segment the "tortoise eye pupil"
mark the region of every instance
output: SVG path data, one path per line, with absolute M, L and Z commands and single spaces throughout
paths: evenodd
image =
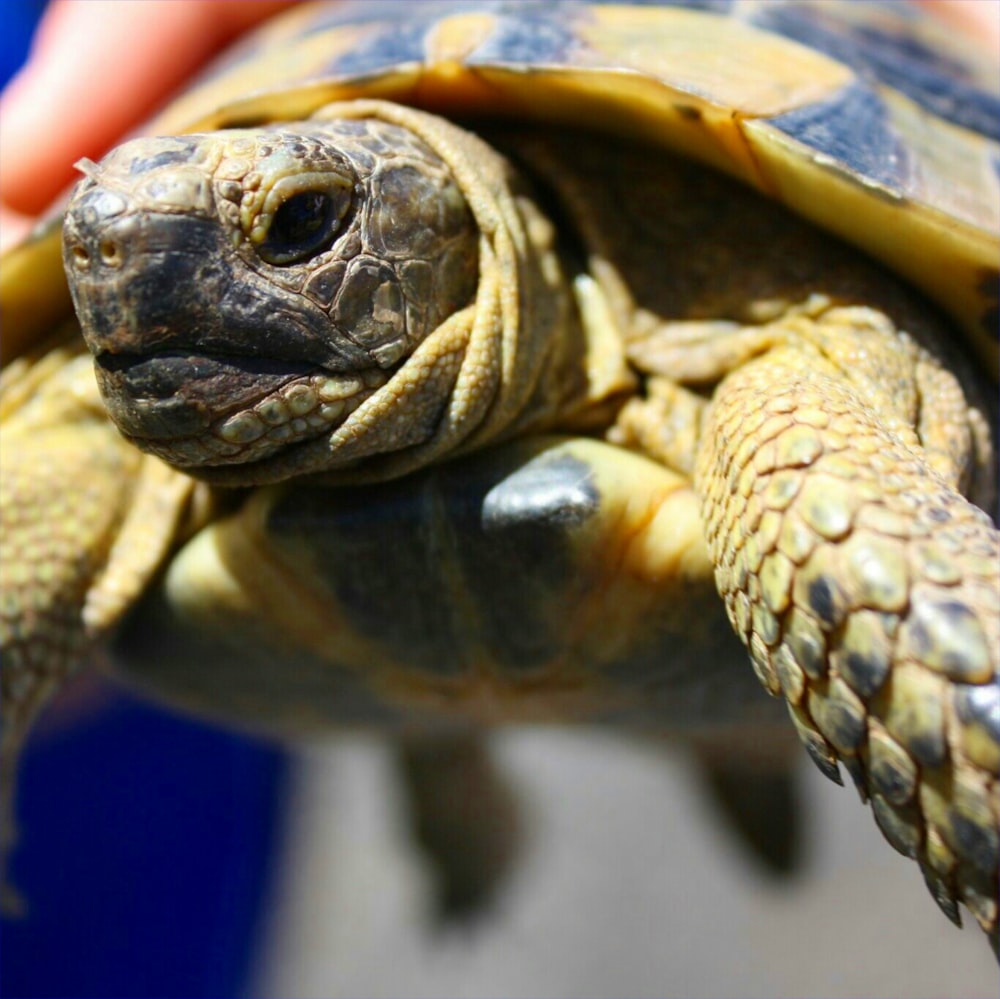
M 322 227 L 329 205 L 328 195 L 316 192 L 306 192 L 295 196 L 283 203 L 275 214 L 270 231 L 270 238 L 278 242 L 291 244 L 309 240 Z
M 266 238 L 259 248 L 260 255 L 267 262 L 278 265 L 294 263 L 307 259 L 327 246 L 333 237 L 342 214 L 335 211 L 335 200 L 329 193 L 318 191 L 306 191 L 294 195 L 284 202 L 275 212 Z

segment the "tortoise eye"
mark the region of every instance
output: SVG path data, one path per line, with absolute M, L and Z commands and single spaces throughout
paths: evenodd
M 259 256 L 269 263 L 279 265 L 297 263 L 312 256 L 329 245 L 347 208 L 344 197 L 321 191 L 303 191 L 290 197 L 280 205 L 274 213 L 266 237 L 258 248 Z

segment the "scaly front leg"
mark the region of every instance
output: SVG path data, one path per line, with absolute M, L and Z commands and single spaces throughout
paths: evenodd
M 21 748 L 35 718 L 129 606 L 164 557 L 193 488 L 193 482 L 129 446 L 106 417 L 97 395 L 90 359 L 76 347 L 60 345 L 34 363 L 19 359 L 5 372 L 0 401 L 2 421 L 3 476 L 0 491 L 0 648 L 2 652 L 2 747 L 0 751 L 0 805 L 3 811 L 2 847 L 5 855 L 15 836 L 12 811 L 17 763 Z M 5 885 L 4 907 L 16 907 L 16 901 Z
M 861 308 L 827 308 L 795 315 L 776 325 L 772 348 L 725 377 L 714 394 L 695 471 L 719 587 L 732 623 L 748 648 L 758 676 L 772 694 L 784 694 L 800 738 L 824 774 L 839 782 L 838 760 L 848 769 L 890 844 L 919 863 L 932 894 L 950 919 L 959 922 L 957 902 L 962 900 L 997 947 L 998 775 L 1000 768 L 1000 536 L 986 515 L 960 494 L 976 467 L 987 466 L 981 416 L 968 408 L 955 380 L 877 311 Z

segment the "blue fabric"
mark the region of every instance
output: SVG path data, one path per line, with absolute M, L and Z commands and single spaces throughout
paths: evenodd
M 245 994 L 259 940 L 259 916 L 266 907 L 270 871 L 279 845 L 279 815 L 286 768 L 284 756 L 271 747 L 171 714 L 114 692 L 91 722 L 44 728 L 29 744 L 21 774 L 18 811 L 21 839 L 12 857 L 10 876 L 28 904 L 27 916 L 3 921 L 0 931 L 0 995 L 7 997 L 234 996 Z
M 36 23 L 45 5 L 44 0 L 5 0 L 2 6 L 2 23 L 3 29 L 0 33 L 0 84 L 5 83 L 21 65 L 26 57 L 31 37 Z

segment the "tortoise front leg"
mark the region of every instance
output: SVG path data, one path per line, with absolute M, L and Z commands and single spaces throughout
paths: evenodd
M 0 806 L 3 816 L 0 844 L 4 858 L 14 839 L 13 799 L 19 753 L 35 719 L 137 597 L 175 539 L 176 528 L 195 484 L 128 445 L 104 414 L 97 395 L 90 359 L 75 346 L 58 346 L 33 363 L 21 358 L 5 371 L 0 400 L 2 429 L 3 475 L 0 490 L 0 634 L 2 698 L 0 705 Z M 16 908 L 18 902 L 4 881 L 0 865 L 4 908 Z
M 891 845 L 919 863 L 932 894 L 948 917 L 959 923 L 958 901 L 964 902 L 997 947 L 998 775 L 1000 759 L 1000 536 L 988 517 L 958 492 L 973 466 L 987 464 L 979 414 L 969 415 L 956 381 L 873 309 L 828 309 L 792 317 L 773 330 L 773 347 L 726 376 L 716 390 L 706 420 L 695 472 L 717 581 L 731 622 L 750 652 L 756 673 L 770 693 L 785 695 L 795 727 L 811 756 L 825 774 L 839 783 L 838 761 L 847 768 Z

